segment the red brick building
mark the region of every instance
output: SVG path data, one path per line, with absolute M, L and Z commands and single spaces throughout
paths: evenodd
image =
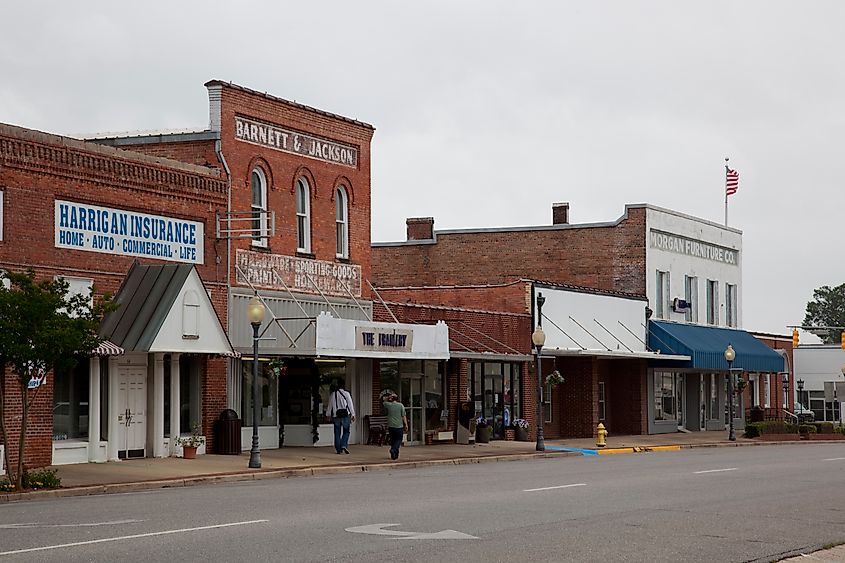
M 180 278 L 169 277 L 170 301 L 147 294 L 156 325 L 127 324 L 149 341 L 124 344 L 126 334 L 104 334 L 119 345 L 102 347 L 90 357 L 83 357 L 74 372 L 49 374 L 31 412 L 24 464 L 29 467 L 90 460 L 116 459 L 138 449 L 163 456 L 171 429 L 179 432 L 178 420 L 165 433 L 164 386 L 185 390 L 186 394 L 172 393 L 177 420 L 180 407 L 210 435 L 210 423 L 225 403 L 225 396 L 213 391 L 225 388 L 226 361 L 203 351 L 207 343 L 221 345 L 214 352 L 231 351 L 221 327 L 227 316 L 227 278 L 217 263 L 224 258 L 214 240 L 215 214 L 226 210 L 227 182 L 217 170 L 0 124 L 0 269 L 14 271 L 33 269 L 39 278 L 65 277 L 74 293 L 119 293 L 134 262 L 148 265 L 160 274 L 165 263 L 182 272 Z M 151 398 L 149 411 L 135 417 L 131 425 L 139 439 L 138 446 L 128 446 L 127 436 L 118 437 L 119 429 L 131 427 L 116 419 L 129 407 L 126 401 L 126 370 L 130 370 L 146 391 L 137 392 L 139 397 L 154 390 L 160 401 Z M 173 328 L 174 318 L 182 313 L 182 300 L 190 292 L 191 308 L 206 325 L 190 327 L 190 338 L 169 349 L 155 339 Z M 20 430 L 20 405 L 12 375 L 6 371 L 5 423 L 13 443 Z M 135 291 L 139 296 L 156 284 L 151 278 L 149 286 Z M 182 385 L 168 385 L 181 374 Z M 19 452 L 10 451 L 12 464 Z

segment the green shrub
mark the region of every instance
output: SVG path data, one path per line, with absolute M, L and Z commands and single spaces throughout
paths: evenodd
M 817 433 L 817 427 L 811 424 L 802 424 L 800 425 L 799 426 L 799 432 L 803 434 L 813 434 Z
M 798 430 L 797 425 L 784 421 L 764 421 L 745 424 L 745 438 L 755 438 L 765 434 L 796 434 Z
M 758 423 L 750 423 L 746 424 L 745 428 L 744 437 L 749 438 L 755 438 L 760 436 L 761 432 L 759 426 L 762 423 L 756 422 Z
M 824 434 L 830 434 L 834 432 L 834 426 L 832 422 L 815 422 L 815 423 L 810 424 L 816 428 L 817 433 Z
M 57 474 L 55 469 L 44 469 L 29 471 L 25 470 L 23 476 L 23 487 L 30 489 L 53 489 L 61 487 L 61 479 Z
M 844 432 L 845 430 L 842 426 L 834 426 L 833 431 L 836 434 L 843 434 L 843 430 Z
M 9 492 L 14 490 L 14 484 L 13 484 L 7 479 L 2 479 L 4 480 L 0 480 L 0 492 Z

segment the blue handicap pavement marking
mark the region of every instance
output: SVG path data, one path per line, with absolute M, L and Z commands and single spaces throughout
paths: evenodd
M 546 445 L 545 450 L 562 451 L 580 453 L 586 456 L 594 455 L 598 455 L 598 452 L 596 450 L 568 447 L 556 446 L 550 445 Z

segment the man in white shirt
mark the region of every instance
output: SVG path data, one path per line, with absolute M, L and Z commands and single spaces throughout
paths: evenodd
M 331 391 L 328 408 L 327 415 L 332 418 L 334 429 L 334 444 L 337 454 L 349 454 L 348 445 L 350 430 L 350 423 L 355 421 L 355 414 L 353 401 L 350 393 L 344 389 L 344 380 L 338 380 L 336 384 L 331 385 L 330 389 Z

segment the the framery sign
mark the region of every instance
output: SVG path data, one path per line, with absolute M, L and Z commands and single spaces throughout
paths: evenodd
M 290 290 L 305 293 L 316 294 L 323 293 L 327 295 L 348 297 L 350 293 L 356 297 L 361 297 L 361 269 L 359 265 L 330 262 L 283 255 L 261 253 L 238 249 L 236 256 L 236 262 L 239 269 L 237 276 L 238 283 L 246 285 L 247 281 L 255 287 L 285 291 L 285 285 Z
M 235 116 L 235 137 L 239 140 L 261 146 L 265 146 L 281 151 L 306 156 L 324 161 L 356 168 L 358 164 L 358 150 L 354 147 L 303 133 L 239 116 Z

